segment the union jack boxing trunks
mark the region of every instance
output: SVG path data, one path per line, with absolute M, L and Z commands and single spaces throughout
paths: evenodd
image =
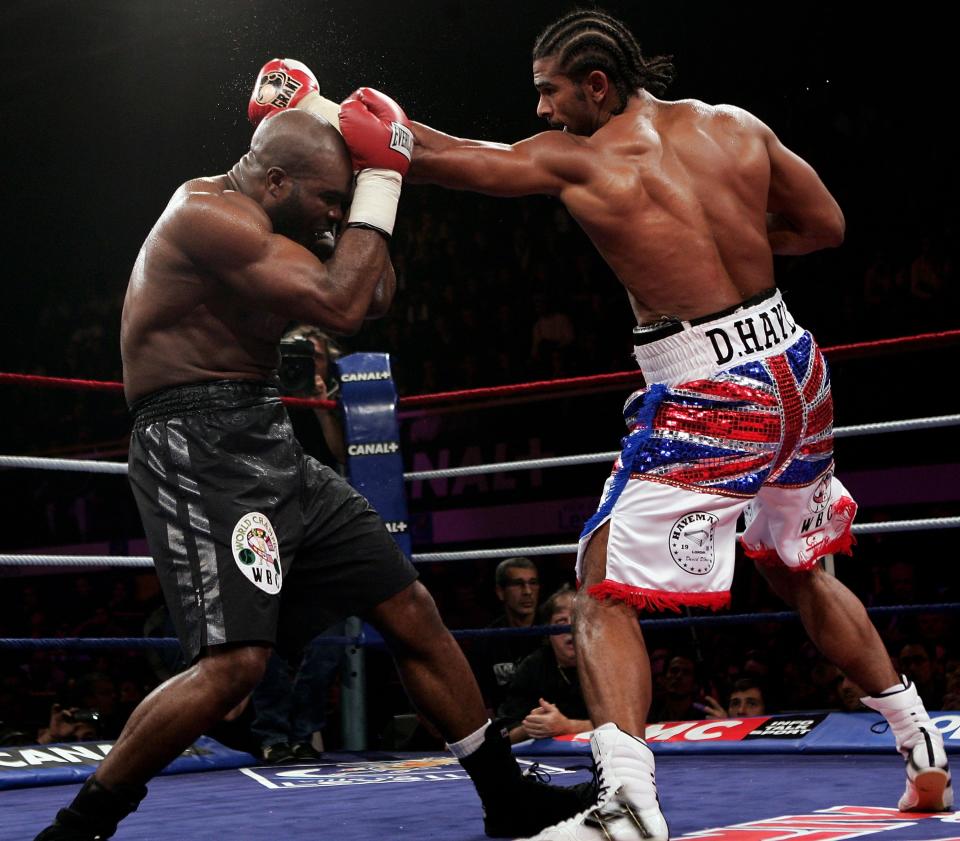
M 773 289 L 733 309 L 688 322 L 671 320 L 636 330 L 636 358 L 649 385 L 629 397 L 623 409 L 628 431 L 597 510 L 581 533 L 576 572 L 581 579 L 584 552 L 595 529 L 610 521 L 605 581 L 589 587 L 591 596 L 621 600 L 640 608 L 679 610 L 682 605 L 719 608 L 730 603 L 737 519 L 743 512 L 747 526 L 741 541 L 747 555 L 760 562 L 801 570 L 812 568 L 825 554 L 850 551 L 856 503 L 833 474 L 833 412 L 828 367 L 812 336 L 794 323 L 778 291 Z

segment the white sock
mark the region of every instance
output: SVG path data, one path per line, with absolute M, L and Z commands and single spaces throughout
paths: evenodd
M 469 756 L 477 750 L 484 741 L 487 728 L 491 725 L 491 720 L 489 719 L 476 730 L 457 742 L 448 744 L 447 747 L 455 757 L 459 760 Z

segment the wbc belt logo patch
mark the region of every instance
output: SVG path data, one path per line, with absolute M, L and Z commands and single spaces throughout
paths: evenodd
M 266 516 L 258 512 L 251 512 L 240 519 L 234 528 L 231 539 L 231 547 L 234 559 L 243 575 L 258 588 L 271 595 L 279 594 L 282 584 L 282 572 L 280 564 L 279 544 L 274 528 Z

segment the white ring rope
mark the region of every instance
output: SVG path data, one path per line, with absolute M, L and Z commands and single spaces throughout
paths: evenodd
M 147 556 L 124 557 L 120 556 L 0 555 L 0 566 L 97 567 L 153 567 L 153 559 Z M 433 562 L 503 558 L 517 556 L 539 556 L 577 553 L 578 543 L 568 544 L 556 544 L 528 547 L 516 547 L 454 552 L 414 553 L 411 557 L 414 562 Z M 960 516 L 910 520 L 902 520 L 854 525 L 851 530 L 856 534 L 867 534 L 960 528 Z
M 951 414 L 921 418 L 854 425 L 843 427 L 837 427 L 834 431 L 834 438 L 853 437 L 859 435 L 869 435 L 912 430 L 914 429 L 944 427 L 960 425 L 960 414 Z
M 524 470 L 605 462 L 610 462 L 620 455 L 620 450 L 607 452 L 537 459 L 531 459 L 493 464 L 410 472 L 404 474 L 405 481 L 413 481 Z M 844 427 L 839 427 L 834 430 L 834 438 L 904 431 L 915 429 L 953 426 L 960 425 L 960 414 L 953 414 L 923 418 L 882 422 Z
M 5 555 L 0 555 L 0 566 L 35 566 L 58 567 L 80 567 L 103 568 L 120 567 L 153 568 L 155 564 L 150 556 L 135 556 L 131 557 L 117 556 L 71 555 Z
M 93 473 L 116 474 L 126 474 L 128 470 L 127 463 L 90 460 L 13 456 L 0 456 L 0 467 L 7 467 Z
M 404 473 L 405 481 L 412 481 L 567 466 L 595 463 L 610 462 L 619 455 L 619 450 L 598 453 L 513 461 L 502 463 Z M 127 463 L 100 461 L 18 456 L 0 456 L 0 467 L 51 470 L 111 474 L 127 474 Z M 960 414 L 938 416 L 840 427 L 834 430 L 834 438 L 847 437 L 960 425 Z
M 526 556 L 572 554 L 578 552 L 578 544 L 558 544 L 535 547 L 518 547 L 483 550 L 467 550 L 459 552 L 415 553 L 410 557 L 416 562 L 434 562 L 502 558 L 518 556 Z M 905 520 L 853 525 L 851 531 L 856 534 L 867 534 L 960 528 L 960 516 L 932 518 L 920 520 Z

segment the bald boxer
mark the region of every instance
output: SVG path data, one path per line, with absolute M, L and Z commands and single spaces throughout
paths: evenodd
M 370 505 L 333 471 L 303 454 L 273 382 L 279 358 L 278 343 L 286 324 L 295 319 L 347 334 L 388 307 L 396 287 L 388 249 L 401 182 L 410 154 L 405 116 L 392 100 L 368 88 L 347 101 L 337 114 L 343 138 L 325 118 L 302 110 L 279 113 L 254 132 L 249 152 L 226 174 L 192 180 L 180 187 L 149 234 L 133 268 L 123 309 L 121 339 L 125 392 L 134 416 L 128 473 L 167 603 L 189 667 L 154 691 L 134 712 L 113 749 L 69 806 L 37 837 L 41 841 L 91 841 L 109 838 L 146 795 L 146 783 L 245 698 L 259 682 L 274 644 L 294 653 L 327 626 L 348 615 L 361 615 L 379 629 L 391 647 L 408 693 L 421 712 L 435 724 L 474 781 L 484 805 L 486 832 L 497 837 L 529 834 L 580 809 L 577 792 L 546 787 L 521 774 L 504 734 L 488 724 L 481 696 L 461 650 L 443 625 L 432 599 Z M 361 169 L 354 190 L 353 167 Z
M 851 592 L 817 563 L 825 554 L 849 550 L 855 504 L 833 473 L 831 395 L 827 367 L 811 335 L 795 323 L 774 284 L 773 254 L 799 255 L 839 245 L 845 233 L 842 211 L 815 172 L 754 115 L 734 106 L 659 99 L 675 72 L 669 58 L 646 58 L 624 24 L 597 10 L 571 12 L 543 30 L 533 50 L 533 81 L 539 95 L 537 111 L 555 130 L 509 145 L 455 138 L 414 123 L 415 153 L 410 175 L 419 181 L 505 197 L 543 193 L 560 198 L 616 273 L 638 322 L 633 342 L 647 385 L 626 403 L 628 434 L 598 508 L 581 535 L 575 628 L 582 682 L 592 720 L 600 724 L 592 744 L 603 787 L 595 808 L 536 837 L 544 841 L 666 839 L 669 833 L 658 804 L 652 754 L 642 740 L 652 691 L 649 662 L 635 612 L 642 608 L 721 607 L 729 602 L 737 517 L 746 516 L 745 552 L 759 564 L 774 590 L 799 612 L 809 635 L 824 654 L 870 694 L 863 703 L 885 715 L 908 769 L 900 810 L 945 810 L 953 801 L 944 744 L 910 681 L 898 675 L 863 607 Z

